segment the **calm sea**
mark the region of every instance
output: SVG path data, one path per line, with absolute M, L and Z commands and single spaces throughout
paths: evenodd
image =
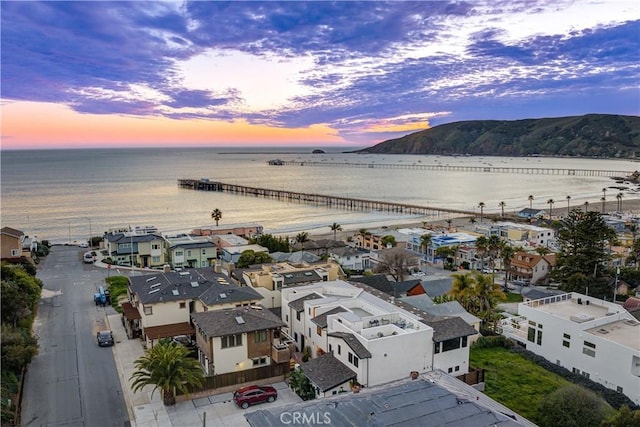
M 533 207 L 548 209 L 547 199 L 556 200 L 555 207 L 566 206 L 566 195 L 571 196 L 571 204 L 598 203 L 603 194 L 601 189 L 618 185 L 611 178 L 555 175 L 490 174 L 479 172 L 445 172 L 367 168 L 327 167 L 276 167 L 265 164 L 270 159 L 337 162 L 413 163 L 451 165 L 569 168 L 635 171 L 639 163 L 629 161 L 585 159 L 418 156 L 396 155 L 364 155 L 339 153 L 311 154 L 309 148 L 263 151 L 228 148 L 155 148 L 151 149 L 119 149 L 3 151 L 1 155 L 1 224 L 57 243 L 86 240 L 90 234 L 96 236 L 111 228 L 131 226 L 152 225 L 169 234 L 212 225 L 210 212 L 217 207 L 223 214 L 220 224 L 260 223 L 268 233 L 294 235 L 303 230 L 313 233 L 330 233 L 329 225 L 337 221 L 345 230 L 434 219 L 424 217 L 394 216 L 378 212 L 352 212 L 229 194 L 186 190 L 177 187 L 178 178 L 205 178 L 230 183 L 295 191 L 478 211 L 478 202 L 485 202 L 485 213 L 499 212 L 498 202 L 505 201 L 507 212 L 529 207 L 528 195 L 534 195 Z M 623 192 L 625 199 L 638 197 L 635 187 Z M 618 188 L 606 192 L 609 200 L 615 200 Z

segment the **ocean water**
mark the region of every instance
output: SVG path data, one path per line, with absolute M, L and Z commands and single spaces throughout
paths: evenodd
M 602 189 L 618 185 L 611 178 L 555 175 L 527 175 L 500 173 L 419 171 L 375 168 L 268 166 L 266 161 L 273 159 L 308 161 L 380 163 L 414 163 L 448 165 L 566 168 L 633 171 L 639 168 L 633 161 L 529 157 L 525 158 L 385 155 L 364 155 L 333 152 L 312 155 L 309 148 L 268 149 L 200 148 L 118 149 L 1 151 L 1 224 L 57 243 L 86 240 L 89 235 L 97 236 L 111 228 L 151 225 L 168 234 L 214 225 L 209 213 L 217 207 L 223 214 L 220 224 L 261 223 L 269 233 L 294 236 L 301 231 L 329 235 L 331 223 L 338 222 L 345 230 L 437 219 L 432 217 L 400 216 L 376 212 L 354 212 L 238 195 L 180 189 L 176 181 L 181 178 L 207 178 L 229 183 L 294 191 L 478 211 L 478 202 L 485 202 L 484 213 L 499 213 L 499 201 L 505 201 L 507 213 L 529 207 L 528 195 L 534 195 L 533 207 L 548 209 L 547 199 L 555 199 L 555 208 L 566 206 L 566 195 L 571 196 L 571 204 L 598 203 L 603 194 Z M 622 191 L 625 199 L 638 198 L 637 187 Z M 618 188 L 606 192 L 608 200 L 615 200 Z

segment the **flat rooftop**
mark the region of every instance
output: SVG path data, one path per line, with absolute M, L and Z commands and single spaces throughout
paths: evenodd
M 640 351 L 640 321 L 634 320 L 619 320 L 614 322 L 599 326 L 586 330 L 587 332 L 604 339 L 609 340 L 634 349 Z
M 622 308 L 600 300 L 592 299 L 588 297 L 581 297 L 571 294 L 562 294 L 530 301 L 522 304 L 525 306 L 544 312 L 563 319 L 575 321 L 579 319 L 578 323 L 599 319 L 606 317 L 608 313 L 617 313 L 623 310 Z

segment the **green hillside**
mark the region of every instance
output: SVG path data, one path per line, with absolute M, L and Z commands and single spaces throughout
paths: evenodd
M 396 139 L 388 140 L 371 147 L 356 151 L 360 153 L 387 154 L 411 154 L 525 156 L 535 155 L 622 158 L 640 158 L 640 117 L 602 114 L 590 114 L 582 116 L 518 120 L 514 121 L 486 120 L 455 122 L 441 125 Z

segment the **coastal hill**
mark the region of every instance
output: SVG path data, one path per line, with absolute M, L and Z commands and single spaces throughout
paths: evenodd
M 603 114 L 587 114 L 589 115 L 567 117 L 517 120 L 513 121 L 495 120 L 481 120 L 454 122 L 440 125 L 399 138 L 388 140 L 371 147 L 355 151 L 357 153 L 388 154 L 486 155 L 491 156 L 528 156 L 532 155 L 619 158 L 640 158 L 640 117 Z

